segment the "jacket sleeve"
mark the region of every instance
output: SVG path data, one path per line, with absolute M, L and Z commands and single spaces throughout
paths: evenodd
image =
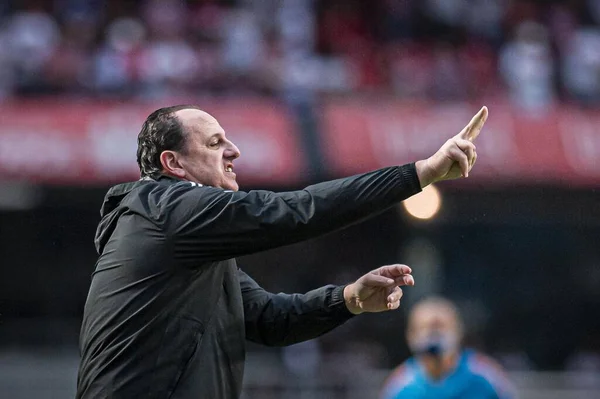
M 414 163 L 399 167 L 390 167 L 368 173 L 312 185 L 302 190 L 278 193 L 266 191 L 235 192 L 209 187 L 199 186 L 189 182 L 181 182 L 170 185 L 158 200 L 164 213 L 168 217 L 167 233 L 175 238 L 175 255 L 203 261 L 215 261 L 232 258 L 309 239 L 339 229 L 386 210 L 398 202 L 420 191 L 420 187 Z
M 283 346 L 290 345 L 315 338 L 335 328 L 354 316 L 347 308 L 344 302 L 343 295 L 344 286 L 328 285 L 311 291 L 305 294 L 274 294 L 266 291 L 257 284 L 254 280 L 241 270 L 238 271 L 243 300 L 246 338 L 250 341 L 269 346 Z

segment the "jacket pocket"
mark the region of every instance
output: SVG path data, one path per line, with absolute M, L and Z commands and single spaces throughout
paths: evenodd
M 180 316 L 166 329 L 158 355 L 152 386 L 154 387 L 150 396 L 157 399 L 170 398 L 173 394 L 186 370 L 194 356 L 204 333 L 204 326 L 200 321 L 190 318 Z

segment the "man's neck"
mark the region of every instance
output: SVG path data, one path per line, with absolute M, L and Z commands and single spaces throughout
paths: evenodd
M 429 377 L 433 380 L 439 380 L 452 372 L 456 368 L 460 355 L 458 352 L 454 352 L 442 356 L 422 355 L 419 359 Z

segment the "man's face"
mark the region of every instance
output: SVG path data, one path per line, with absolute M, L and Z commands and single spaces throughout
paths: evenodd
M 240 151 L 233 143 L 226 138 L 225 132 L 216 119 L 207 113 L 196 109 L 184 109 L 176 112 L 175 116 L 179 119 L 186 133 L 186 143 L 185 150 L 178 157 L 180 163 L 185 172 L 184 179 L 205 185 L 236 191 L 240 188 L 236 181 L 236 175 L 233 171 L 233 161 L 240 156 Z
M 422 353 L 428 353 L 433 354 L 434 350 L 445 352 L 457 350 L 461 336 L 461 326 L 456 313 L 452 308 L 442 304 L 428 303 L 424 303 L 415 307 L 410 316 L 409 321 L 409 327 L 407 333 L 407 340 L 412 351 L 417 354 Z

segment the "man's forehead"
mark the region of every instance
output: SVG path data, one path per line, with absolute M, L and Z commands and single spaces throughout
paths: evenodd
M 221 130 L 218 122 L 213 116 L 206 112 L 198 109 L 188 108 L 190 109 L 183 109 L 175 112 L 175 116 L 181 121 L 182 125 L 186 128 L 200 128 L 202 131 L 206 128 L 211 128 L 212 131 L 215 128 L 219 128 Z

